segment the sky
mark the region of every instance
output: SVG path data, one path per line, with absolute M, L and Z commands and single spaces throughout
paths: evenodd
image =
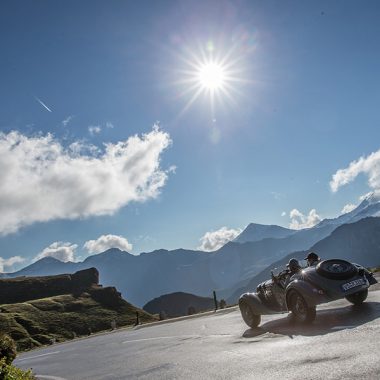
M 250 223 L 275 224 L 296 229 L 313 226 L 325 217 L 335 217 L 357 205 L 364 194 L 380 189 L 380 77 L 379 73 L 380 5 L 378 1 L 243 1 L 115 1 L 3 0 L 0 7 L 0 271 L 13 271 L 47 255 L 74 262 L 114 246 L 134 254 L 161 249 L 201 249 L 212 251 L 233 238 Z

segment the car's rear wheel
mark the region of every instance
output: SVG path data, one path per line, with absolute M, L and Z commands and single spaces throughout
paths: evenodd
M 341 280 L 348 279 L 352 277 L 356 274 L 358 270 L 356 266 L 345 260 L 337 259 L 331 259 L 329 260 L 325 260 L 319 263 L 316 268 L 317 273 L 322 276 L 329 279 L 337 280 Z
M 345 296 L 346 300 L 355 305 L 361 305 L 366 299 L 368 295 L 368 289 L 366 289 L 350 295 Z
M 261 315 L 255 314 L 252 309 L 248 302 L 241 300 L 239 303 L 240 310 L 244 321 L 249 327 L 254 328 L 258 326 L 260 324 L 261 320 Z
M 294 320 L 297 322 L 306 324 L 314 321 L 316 316 L 316 306 L 308 306 L 307 303 L 301 294 L 294 290 L 290 295 L 290 309 L 292 313 Z

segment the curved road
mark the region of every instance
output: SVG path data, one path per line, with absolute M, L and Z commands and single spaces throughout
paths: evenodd
M 315 323 L 308 327 L 293 326 L 286 315 L 264 316 L 260 328 L 250 329 L 245 326 L 238 310 L 234 309 L 221 313 L 133 330 L 122 330 L 56 345 L 22 354 L 15 361 L 16 365 L 25 369 L 33 368 L 39 379 L 59 380 L 135 379 L 318 379 L 380 379 L 380 289 L 369 293 L 368 301 L 361 308 L 355 308 L 343 300 L 319 306 Z

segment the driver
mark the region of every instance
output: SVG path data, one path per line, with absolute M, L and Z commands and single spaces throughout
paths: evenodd
M 306 257 L 307 258 L 303 259 L 307 261 L 307 266 L 309 267 L 316 266 L 321 260 L 318 255 L 314 252 L 310 252 Z
M 301 265 L 300 265 L 298 260 L 294 258 L 293 258 L 291 259 L 290 259 L 287 265 L 287 269 L 290 276 L 294 275 L 294 274 L 298 273 L 301 268 Z
M 280 282 L 283 288 L 287 288 L 286 287 L 289 283 L 292 276 L 297 273 L 301 270 L 301 266 L 299 263 L 297 259 L 293 258 L 292 259 L 291 258 L 286 266 L 287 269 L 281 272 L 279 275 Z

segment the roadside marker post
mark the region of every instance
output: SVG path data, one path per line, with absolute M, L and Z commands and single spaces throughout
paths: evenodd
M 140 324 L 139 319 L 139 314 L 137 310 L 136 312 L 136 319 L 135 326 L 139 325 Z
M 215 289 L 213 292 L 214 303 L 215 305 L 215 312 L 218 308 L 218 305 L 216 295 Z

